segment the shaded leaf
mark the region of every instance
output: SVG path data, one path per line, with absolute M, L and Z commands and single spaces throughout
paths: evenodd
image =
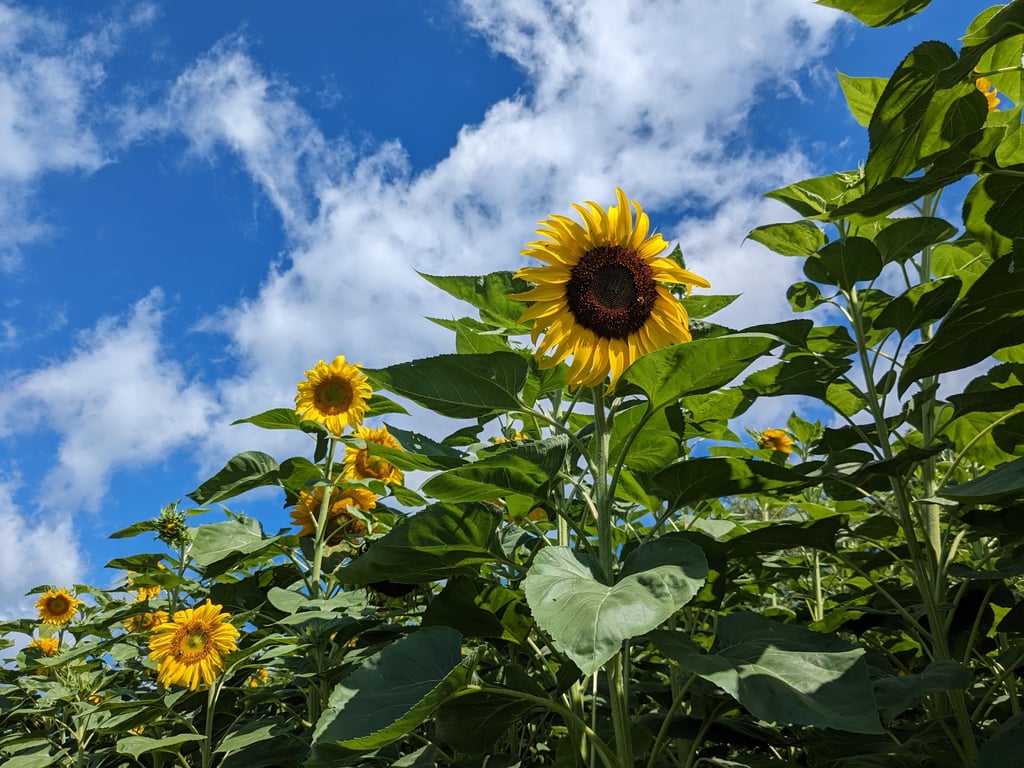
M 534 622 L 521 594 L 499 584 L 488 585 L 464 576 L 457 576 L 450 579 L 442 591 L 431 601 L 423 615 L 422 626 L 448 626 L 461 632 L 464 637 L 489 637 L 524 643 Z
M 459 573 L 475 574 L 481 563 L 499 560 L 490 547 L 500 516 L 482 504 L 464 505 L 459 508 L 435 504 L 406 519 L 381 538 L 373 542 L 368 551 L 347 565 L 336 570 L 333 575 L 341 582 L 348 584 L 364 584 L 386 580 L 408 584 L 423 583 L 453 576 Z
M 801 724 L 869 734 L 883 732 L 874 706 L 865 706 L 864 702 L 873 702 L 873 691 L 863 650 L 836 636 L 811 631 L 803 627 L 777 623 L 755 613 L 741 612 L 720 617 L 713 654 L 700 653 L 682 632 L 654 631 L 650 637 L 658 649 L 685 669 L 721 687 L 758 718 L 772 722 Z
M 873 323 L 875 328 L 894 328 L 904 337 L 923 326 L 944 316 L 958 298 L 962 282 L 954 276 L 930 281 L 913 286 L 905 292 L 891 301 L 876 317 Z
M 313 736 L 314 749 L 319 750 L 325 746 L 350 751 L 377 749 L 399 739 L 426 719 L 443 700 L 464 684 L 468 670 L 461 662 L 461 634 L 444 626 L 419 629 L 396 641 L 363 663 L 333 689 L 326 709 L 317 723 Z
M 920 674 L 883 678 L 875 681 L 874 686 L 875 696 L 882 719 L 888 723 L 906 710 L 919 704 L 932 692 L 963 689 L 971 683 L 972 673 L 957 661 L 936 661 L 931 663 Z
M 537 705 L 489 689 L 485 691 L 472 691 L 460 694 L 446 701 L 439 707 L 435 721 L 437 737 L 461 752 L 475 754 L 492 752 L 495 744 L 515 722 Z
M 784 492 L 795 491 L 817 483 L 817 479 L 809 478 L 770 462 L 732 457 L 711 457 L 685 460 L 666 468 L 653 476 L 653 483 L 668 500 L 672 508 L 679 508 L 704 499 L 763 492 Z
M 962 503 L 984 503 L 1024 493 L 1024 457 L 1006 463 L 978 478 L 961 484 L 944 486 L 938 490 L 938 495 Z

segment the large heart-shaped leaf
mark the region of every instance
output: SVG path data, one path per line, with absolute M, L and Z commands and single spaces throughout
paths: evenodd
M 640 546 L 626 559 L 619 580 L 611 587 L 600 578 L 600 567 L 595 559 L 563 547 L 548 547 L 538 553 L 524 582 L 527 601 L 539 626 L 550 634 L 556 647 L 568 655 L 585 675 L 594 673 L 619 650 L 624 640 L 650 631 L 691 600 L 704 583 L 708 568 L 705 556 L 695 544 L 677 539 L 661 538 Z

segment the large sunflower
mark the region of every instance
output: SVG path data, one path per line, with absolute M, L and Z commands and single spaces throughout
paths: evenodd
M 326 540 L 332 544 L 348 537 L 360 537 L 367 533 L 367 524 L 351 512 L 353 507 L 367 514 L 376 507 L 377 495 L 368 489 L 356 486 L 343 489 L 332 488 L 329 511 L 330 517 L 329 527 L 325 535 Z M 298 537 L 313 536 L 316 531 L 316 521 L 321 509 L 325 486 L 320 484 L 314 488 L 313 492 L 302 491 L 294 508 L 290 514 L 293 524 L 300 527 Z
M 572 204 L 583 218 L 585 227 L 567 217 L 554 214 L 541 222 L 537 233 L 546 239 L 530 242 L 521 254 L 538 259 L 547 266 L 521 268 L 515 275 L 538 285 L 511 298 L 532 302 L 519 321 L 533 320 L 532 334 L 534 345 L 542 332 L 545 336 L 536 349 L 543 368 L 552 367 L 573 356 L 567 380 L 571 387 L 600 385 L 610 373 L 612 388 L 624 370 L 640 355 L 677 343 L 689 341 L 688 316 L 681 304 L 662 283 L 709 288 L 708 280 L 686 270 L 669 258 L 658 257 L 668 246 L 660 234 L 649 235 L 649 219 L 636 201 L 631 201 L 636 213 L 635 221 L 625 192 L 616 188 L 618 204 L 606 210 L 596 203 Z
M 65 589 L 51 590 L 43 594 L 34 605 L 39 613 L 38 619 L 45 624 L 60 626 L 70 621 L 76 613 L 78 607 L 83 602 L 75 597 Z
M 149 659 L 158 662 L 158 682 L 166 686 L 175 684 L 198 690 L 202 684 L 210 685 L 223 668 L 223 655 L 236 649 L 236 639 L 240 632 L 228 622 L 229 616 L 221 612 L 221 606 L 212 604 L 208 599 L 205 604 L 198 607 L 177 611 L 171 621 L 166 621 L 157 626 L 151 637 Z
M 348 447 L 344 461 L 344 479 L 376 479 L 388 484 L 401 484 L 404 477 L 403 472 L 385 459 L 371 454 L 368 449 L 357 449 Z M 354 431 L 354 436 L 373 443 L 398 450 L 404 450 L 395 438 L 391 436 L 386 427 L 377 428 L 361 427 Z
M 347 425 L 359 426 L 369 408 L 368 400 L 372 394 L 372 390 L 359 366 L 347 363 L 344 356 L 337 356 L 330 365 L 320 360 L 315 367 L 305 372 L 306 380 L 298 384 L 298 392 L 295 398 L 296 412 L 300 417 L 322 423 L 328 430 L 337 435 L 342 434 Z

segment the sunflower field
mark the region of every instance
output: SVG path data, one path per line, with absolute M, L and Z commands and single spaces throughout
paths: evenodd
M 361 766 L 684 768 L 1020 768 L 1024 763 L 1024 224 L 1024 0 L 984 11 L 967 29 L 959 52 L 938 41 L 918 44 L 889 76 L 838 76 L 852 114 L 868 131 L 870 150 L 861 168 L 796 182 L 766 194 L 792 209 L 792 220 L 760 226 L 748 235 L 783 258 L 801 259 L 805 278 L 787 290 L 793 318 L 739 330 L 714 323 L 714 313 L 738 298 L 711 293 L 716 276 L 695 274 L 623 189 L 609 203 L 572 203 L 542 219 L 518 272 L 424 278 L 473 309 L 471 316 L 435 320 L 454 334 L 454 352 L 370 370 L 340 356 L 306 370 L 292 405 L 265 410 L 240 422 L 308 435 L 308 453 L 280 459 L 255 450 L 237 455 L 188 497 L 112 536 L 137 539 L 141 553 L 109 563 L 123 578 L 116 588 L 48 584 L 35 590 L 37 615 L 1 625 L 0 641 L 18 652 L 0 671 L 0 761 L 10 768 L 130 766 L 226 768 Z M 274 533 L 224 503 L 266 485 L 277 488 L 295 526 Z M 874 27 L 898 23 L 928 5 L 920 0 L 820 0 Z M 795 395 L 814 405 L 780 423 L 745 427 L 744 415 L 758 399 Z M 388 423 L 414 406 L 453 421 L 449 434 L 428 436 Z M 942 194 L 962 200 L 962 220 L 949 222 L 938 215 Z

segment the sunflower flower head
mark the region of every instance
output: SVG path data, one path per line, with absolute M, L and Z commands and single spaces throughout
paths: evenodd
M 125 620 L 124 625 L 128 631 L 137 633 L 142 632 L 148 632 L 161 625 L 167 621 L 168 615 L 166 611 L 159 610 L 154 612 L 147 612 L 134 615 Z
M 247 679 L 248 686 L 254 688 L 264 685 L 269 681 L 269 674 L 266 668 L 261 667 L 255 670 Z
M 39 613 L 39 621 L 54 626 L 60 626 L 69 622 L 77 612 L 78 606 L 84 602 L 78 599 L 65 589 L 51 590 L 43 594 L 37 601 L 35 606 Z
M 377 495 L 368 489 L 360 486 L 352 486 L 342 489 L 331 487 L 328 526 L 324 539 L 332 546 L 346 539 L 363 537 L 367 532 L 368 526 L 363 518 L 376 507 Z M 297 534 L 300 538 L 316 534 L 316 522 L 321 512 L 326 485 L 317 485 L 312 492 L 302 491 L 294 508 L 290 514 L 293 524 L 302 528 Z M 353 509 L 365 514 L 353 513 Z
M 26 647 L 30 649 L 34 648 L 39 650 L 42 656 L 52 657 L 59 651 L 59 639 L 56 637 L 41 637 L 30 641 Z
M 975 80 L 975 87 L 986 97 L 988 113 L 998 111 L 1001 102 L 996 88 L 986 77 L 980 77 Z
M 190 535 L 187 524 L 187 513 L 178 510 L 176 504 L 169 504 L 161 509 L 160 516 L 154 521 L 158 539 L 171 547 L 179 548 L 190 542 Z
M 376 479 L 388 484 L 402 484 L 404 477 L 403 472 L 384 458 L 372 454 L 368 447 L 360 449 L 347 447 L 344 462 L 344 479 L 351 480 Z M 391 435 L 386 427 L 375 428 L 361 427 L 354 431 L 354 436 L 367 442 L 398 450 L 404 450 L 400 443 Z
M 357 426 L 361 424 L 366 413 L 369 409 L 369 400 L 372 390 L 359 366 L 347 363 L 344 356 L 337 356 L 329 365 L 321 359 L 312 369 L 305 372 L 306 380 L 298 384 L 298 392 L 295 398 L 296 412 L 301 418 L 312 420 L 322 424 L 335 435 L 343 434 L 347 426 Z
M 612 389 L 625 369 L 642 354 L 691 339 L 686 311 L 665 284 L 710 288 L 707 280 L 683 268 L 670 258 L 659 256 L 668 246 L 660 234 L 650 234 L 649 218 L 636 201 L 630 201 L 621 189 L 616 188 L 617 204 L 606 209 L 594 202 L 573 205 L 584 225 L 556 213 L 541 221 L 537 234 L 543 238 L 529 243 L 521 254 L 539 260 L 545 266 L 520 268 L 515 276 L 537 285 L 511 298 L 532 303 L 520 318 L 520 322 L 533 321 L 532 338 L 542 368 L 552 367 L 572 356 L 567 382 L 572 387 L 600 385 L 610 375 Z M 541 333 L 545 338 L 537 345 Z
M 757 440 L 758 447 L 762 449 L 769 449 L 780 452 L 789 456 L 793 451 L 794 440 L 784 431 L 779 429 L 766 429 L 760 435 Z
M 205 604 L 195 608 L 184 609 L 176 612 L 172 620 L 163 622 L 156 627 L 151 637 L 149 658 L 158 663 L 158 682 L 166 686 L 180 685 L 196 691 L 204 684 L 209 685 L 224 668 L 224 654 L 236 650 L 239 631 L 228 622 L 229 615 L 222 612 L 222 606 L 212 604 L 208 599 Z

